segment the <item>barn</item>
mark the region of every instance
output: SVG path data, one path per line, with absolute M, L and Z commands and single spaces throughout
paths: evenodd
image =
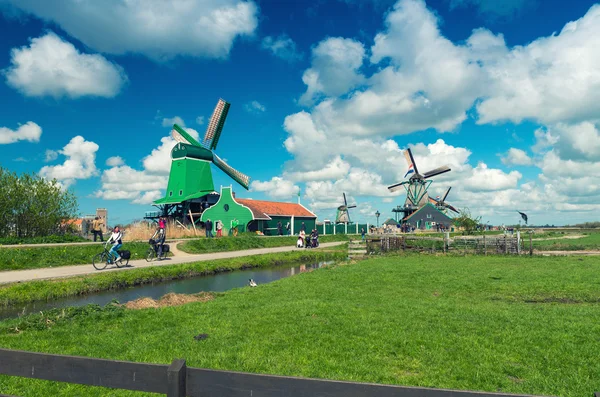
M 299 203 L 290 203 L 248 199 L 236 198 L 231 186 L 227 187 L 221 187 L 221 193 L 217 202 L 202 213 L 201 222 L 206 222 L 209 218 L 213 223 L 213 229 L 216 221 L 221 220 L 225 226 L 223 231 L 224 235 L 228 235 L 234 219 L 240 222 L 238 228 L 240 232 L 249 231 L 253 232 L 259 231 L 266 235 L 278 235 L 277 225 L 280 221 L 286 235 L 285 227 L 289 221 L 291 234 L 297 234 L 303 225 L 307 232 L 315 228 L 317 216 Z
M 429 202 L 414 212 L 402 219 L 402 224 L 422 230 L 439 230 L 440 228 L 450 230 L 452 223 L 452 219 Z

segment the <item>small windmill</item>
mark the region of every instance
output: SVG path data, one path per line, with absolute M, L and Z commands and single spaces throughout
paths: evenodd
M 456 213 L 460 213 L 459 212 L 456 208 L 449 204 L 445 201 L 451 189 L 451 187 L 449 187 L 443 197 L 441 199 L 439 196 L 435 199 L 433 199 L 436 203 L 436 205 L 441 211 L 446 212 L 448 211 L 446 210 L 450 210 Z
M 210 164 L 212 163 L 246 189 L 249 188 L 250 177 L 231 167 L 214 152 L 217 146 L 228 112 L 230 104 L 220 98 L 209 122 L 202 144 L 191 136 L 182 128 L 175 123 L 171 132 L 172 137 L 178 142 L 173 148 L 171 152 L 172 161 L 166 195 L 163 199 L 156 200 L 154 204 L 172 206 L 176 205 L 183 206 L 187 202 L 189 207 L 190 200 L 194 200 L 214 192 L 214 186 Z
M 451 171 L 451 169 L 447 166 L 442 166 L 422 174 L 420 174 L 410 148 L 409 148 L 403 152 L 409 167 L 405 177 L 411 174 L 413 174 L 408 181 L 404 181 L 390 186 L 387 188 L 392 192 L 397 191 L 403 187 L 406 189 L 407 195 L 405 206 L 407 208 L 417 209 L 425 205 L 429 202 L 429 198 L 427 191 L 432 181 L 427 179 Z
M 346 196 L 344 192 L 343 195 L 344 204 L 340 206 L 337 208 L 336 223 L 351 223 L 350 217 L 349 214 L 349 209 L 352 208 L 356 208 L 356 205 L 348 206 Z

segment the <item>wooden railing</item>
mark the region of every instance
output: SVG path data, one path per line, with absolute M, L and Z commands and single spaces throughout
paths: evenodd
M 36 353 L 16 350 L 0 349 L 0 374 L 13 376 L 119 389 L 166 394 L 169 397 L 199 396 L 206 397 L 277 397 L 281 396 L 292 397 L 371 397 L 496 397 L 501 396 L 524 397 L 536 397 L 523 395 L 422 388 L 336 381 L 245 373 L 194 368 L 188 368 L 184 360 L 175 359 L 170 365 L 147 364 L 81 357 Z

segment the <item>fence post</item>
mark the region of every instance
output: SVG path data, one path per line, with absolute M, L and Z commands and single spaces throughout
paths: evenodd
M 168 379 L 167 397 L 186 397 L 186 368 L 186 361 L 182 359 L 175 359 L 171 364 L 167 370 L 167 381 Z
M 508 254 L 508 248 L 507 239 L 507 235 L 505 235 L 504 238 L 505 254 Z
M 484 256 L 488 255 L 487 254 L 487 250 L 486 237 L 484 233 L 483 237 L 484 251 Z
M 530 249 L 529 248 L 530 254 L 531 257 L 533 253 L 532 242 L 532 234 L 530 231 L 529 235 Z M 600 394 L 597 393 L 597 396 L 600 397 Z
M 348 223 L 343 224 L 345 225 L 344 232 L 347 236 L 348 233 L 348 229 L 347 231 L 348 225 Z

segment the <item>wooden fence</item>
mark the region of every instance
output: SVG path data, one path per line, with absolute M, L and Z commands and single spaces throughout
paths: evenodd
M 207 397 L 326 397 L 365 397 L 369 396 L 388 397 L 496 397 L 500 396 L 531 397 L 536 396 L 408 387 L 335 381 L 212 370 L 196 368 L 188 368 L 184 360 L 174 360 L 171 365 L 162 365 L 37 353 L 16 350 L 0 349 L 0 374 L 68 383 L 164 394 L 170 397 L 198 396 Z
M 531 243 L 526 250 L 524 240 L 513 236 L 475 236 L 447 238 L 448 237 L 440 237 L 420 236 L 407 234 L 405 235 L 369 235 L 367 239 L 367 252 L 370 254 L 380 252 L 398 251 L 445 252 L 483 254 L 532 254 Z

